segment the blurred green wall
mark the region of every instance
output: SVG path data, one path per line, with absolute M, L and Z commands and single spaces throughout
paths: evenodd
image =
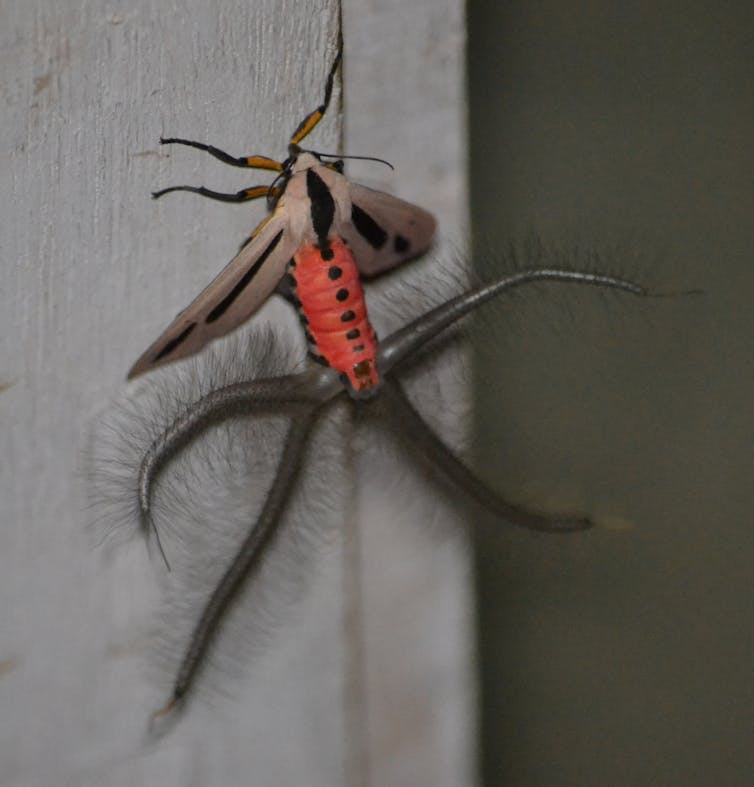
M 571 262 L 638 279 L 663 292 L 701 288 L 703 294 L 638 301 L 630 296 L 543 284 L 486 310 L 477 333 L 477 460 L 480 471 L 512 500 L 548 510 L 585 510 L 602 524 L 586 535 L 550 536 L 522 533 L 500 524 L 476 542 L 482 767 L 487 785 L 751 785 L 754 781 L 754 340 L 752 33 L 752 3 L 481 2 L 470 1 L 469 55 L 472 204 L 475 262 L 487 277 L 506 267 L 502 252 L 513 240 L 522 264 L 534 235 L 546 247 L 570 254 Z

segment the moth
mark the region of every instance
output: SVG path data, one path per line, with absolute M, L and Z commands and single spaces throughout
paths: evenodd
M 360 278 L 378 275 L 427 251 L 435 230 L 435 219 L 423 209 L 392 196 L 349 181 L 343 174 L 343 160 L 326 161 L 326 156 L 298 145 L 317 125 L 329 107 L 335 75 L 343 54 L 340 48 L 329 71 L 322 104 L 302 120 L 289 140 L 288 157 L 282 162 L 263 156 L 234 157 L 210 145 L 176 138 L 161 138 L 161 144 L 182 144 L 203 150 L 229 165 L 278 172 L 272 185 L 251 187 L 229 195 L 201 187 L 173 186 L 154 193 L 155 199 L 173 191 L 189 191 L 220 201 L 243 202 L 266 196 L 272 213 L 257 227 L 235 257 L 186 309 L 180 312 L 159 338 L 143 354 L 129 371 L 129 379 L 160 366 L 197 353 L 213 339 L 223 336 L 247 320 L 276 289 L 293 302 L 304 325 L 312 357 L 336 369 L 355 393 L 369 396 L 378 386 L 376 337 L 368 317 Z
M 251 316 L 274 291 L 285 293 L 299 311 L 315 361 L 298 373 L 244 380 L 213 389 L 175 416 L 144 451 L 137 471 L 138 514 L 145 534 L 153 533 L 162 552 L 153 515 L 153 498 L 158 480 L 178 454 L 212 425 L 242 415 L 281 415 L 288 423 L 274 477 L 259 513 L 200 613 L 174 679 L 168 702 L 153 715 L 153 722 L 170 714 L 188 697 L 226 611 L 249 578 L 257 574 L 281 525 L 318 421 L 343 402 L 390 429 L 407 451 L 484 508 L 512 524 L 542 532 L 572 532 L 592 526 L 587 516 L 542 514 L 507 501 L 485 483 L 434 433 L 404 391 L 400 380 L 407 365 L 421 362 L 424 347 L 468 314 L 513 289 L 537 282 L 558 282 L 612 289 L 643 297 L 649 292 L 638 283 L 595 272 L 542 266 L 519 270 L 458 294 L 417 317 L 378 344 L 366 312 L 360 278 L 377 275 L 426 251 L 432 242 L 436 222 L 426 210 L 346 180 L 342 161 L 298 146 L 322 118 L 330 102 L 335 74 L 341 59 L 340 49 L 327 77 L 324 102 L 304 118 L 290 138 L 287 158 L 281 162 L 262 156 L 234 157 L 210 145 L 176 138 L 162 139 L 161 143 L 190 145 L 234 166 L 271 170 L 278 173 L 273 183 L 225 195 L 202 187 L 176 186 L 154 193 L 155 198 L 180 189 L 227 202 L 242 202 L 266 196 L 271 212 L 218 277 L 180 314 L 132 367 L 129 378 L 198 352 L 213 339 L 228 333 Z

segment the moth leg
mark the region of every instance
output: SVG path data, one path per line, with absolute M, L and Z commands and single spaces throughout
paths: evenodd
M 326 83 L 324 100 L 318 107 L 304 118 L 293 133 L 290 139 L 290 145 L 297 145 L 313 130 L 323 117 L 329 106 L 332 94 L 335 74 L 342 58 L 343 50 L 342 38 L 339 35 L 338 51 L 329 72 Z
M 269 197 L 271 192 L 270 186 L 256 186 L 241 190 L 235 193 L 226 193 L 218 192 L 202 187 L 184 186 L 175 186 L 166 188 L 152 193 L 152 198 L 157 199 L 168 193 L 178 191 L 185 191 L 195 193 L 205 197 L 220 201 L 234 203 L 240 203 L 263 197 Z
M 172 711 L 191 687 L 208 648 L 225 613 L 245 581 L 258 569 L 279 526 L 290 494 L 301 469 L 303 456 L 313 427 L 322 409 L 318 406 L 310 406 L 292 418 L 274 480 L 268 492 L 261 512 L 233 560 L 213 592 L 194 630 L 175 680 L 171 697 L 167 704 L 152 715 L 153 722 Z
M 312 396 L 298 393 L 310 377 L 305 373 L 293 376 L 272 378 L 230 385 L 210 393 L 193 404 L 155 439 L 143 457 L 138 471 L 138 505 L 142 527 L 146 533 L 153 532 L 165 563 L 169 566 L 151 515 L 151 500 L 153 488 L 161 472 L 170 460 L 199 434 L 211 425 L 233 416 L 253 410 L 266 410 L 282 413 L 295 404 L 312 400 Z M 319 401 L 326 401 L 329 393 L 323 388 L 324 393 L 319 393 Z
M 394 431 L 412 452 L 422 457 L 472 499 L 488 510 L 518 526 L 541 532 L 571 532 L 584 530 L 593 526 L 587 518 L 554 517 L 537 514 L 508 502 L 470 470 L 432 430 L 413 406 L 398 382 L 384 378 L 382 394 L 386 402 L 385 411 L 394 422 Z
M 257 155 L 235 157 L 213 146 L 195 141 L 176 138 L 164 138 L 160 137 L 160 145 L 173 144 L 179 144 L 196 148 L 206 152 L 224 163 L 238 167 L 271 170 L 278 172 L 282 171 L 282 163 L 268 157 Z
M 556 281 L 621 290 L 637 296 L 646 296 L 650 293 L 645 287 L 633 282 L 602 274 L 555 269 L 536 269 L 519 272 L 473 289 L 448 301 L 424 314 L 390 336 L 381 343 L 378 366 L 384 374 L 394 366 L 412 355 L 423 345 L 434 338 L 443 330 L 488 301 L 507 290 L 530 283 L 542 281 Z

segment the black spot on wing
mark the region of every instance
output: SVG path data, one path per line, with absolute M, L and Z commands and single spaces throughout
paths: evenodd
M 364 239 L 375 249 L 381 249 L 387 241 L 388 236 L 384 229 L 366 212 L 357 205 L 352 203 L 351 220 L 357 230 Z
M 162 359 L 171 353 L 189 336 L 196 326 L 196 322 L 191 322 L 181 333 L 181 334 L 170 341 L 161 349 L 153 359 L 153 363 Z
M 401 235 L 397 234 L 394 239 L 394 249 L 396 253 L 403 254 L 409 251 L 410 247 L 410 243 L 408 239 Z
M 310 200 L 312 225 L 322 247 L 327 247 L 327 239 L 334 219 L 335 205 L 333 198 L 326 184 L 316 173 L 313 169 L 307 169 L 307 194 Z
M 228 294 L 208 315 L 206 319 L 206 323 L 211 323 L 217 320 L 227 311 L 250 282 L 279 243 L 283 234 L 281 229 L 268 245 L 256 261 L 244 274 Z

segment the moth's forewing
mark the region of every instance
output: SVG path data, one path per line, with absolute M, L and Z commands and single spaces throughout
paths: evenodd
M 300 243 L 289 230 L 289 218 L 285 207 L 281 206 L 261 226 L 252 238 L 187 308 L 180 312 L 169 326 L 135 363 L 128 374 L 129 379 L 160 366 L 197 353 L 212 340 L 225 335 L 243 323 L 267 300 L 284 274 L 288 263 Z

